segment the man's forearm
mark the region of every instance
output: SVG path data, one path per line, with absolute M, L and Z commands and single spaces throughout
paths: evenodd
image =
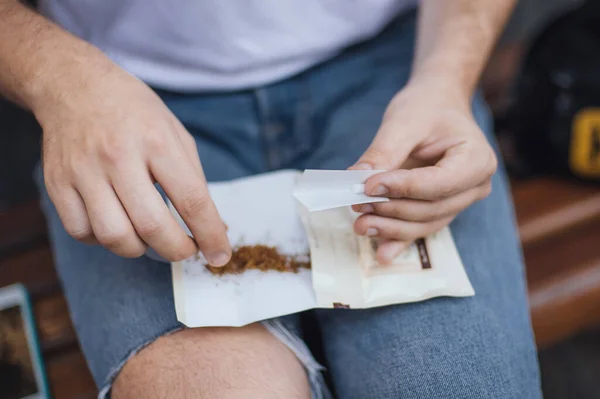
M 474 90 L 491 51 L 509 16 L 516 1 L 512 0 L 421 0 L 417 40 L 417 46 L 413 68 L 413 78 L 418 79 L 422 76 L 434 77 L 446 82 L 450 82 L 465 93 L 470 96 Z
M 105 63 L 107 68 L 109 63 L 99 50 L 62 29 L 34 11 L 21 4 L 18 0 L 0 0 L 0 94 L 31 110 L 56 87 L 66 83 L 73 85 L 82 80 L 77 73 L 73 76 L 72 72 L 85 69 L 76 67 L 86 61 L 94 63 L 89 58 L 97 58 L 100 68 Z

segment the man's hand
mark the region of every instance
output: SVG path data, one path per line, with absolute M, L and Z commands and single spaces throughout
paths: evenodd
M 194 139 L 154 93 L 144 84 L 107 61 L 82 75 L 78 68 L 43 100 L 36 103 L 35 114 L 43 128 L 43 161 L 46 187 L 68 233 L 76 239 L 90 243 L 98 242 L 116 254 L 127 257 L 141 257 L 148 244 L 162 256 L 172 261 L 184 259 L 201 250 L 212 265 L 223 265 L 229 260 L 231 251 L 227 238 L 225 227 L 209 195 Z M 171 215 L 153 182 L 158 182 L 164 189 L 194 235 L 195 241 L 186 234 Z
M 96 48 L 62 29 L 16 0 L 0 0 L 0 93 L 32 111 L 43 128 L 43 162 L 46 187 L 68 233 L 79 240 L 92 243 L 97 241 L 115 253 L 132 258 L 142 255 L 148 244 L 165 258 L 174 261 L 186 258 L 201 250 L 211 265 L 220 266 L 229 260 L 231 252 L 224 225 L 210 197 L 194 140 L 151 89 L 118 67 Z M 159 182 L 192 232 L 194 238 L 189 238 L 171 215 L 155 186 Z
M 380 169 L 389 171 L 370 177 L 365 184 L 365 193 L 369 195 L 387 196 L 391 200 L 387 202 L 353 206 L 353 210 L 364 213 L 355 222 L 356 234 L 373 236 L 381 239 L 376 256 L 381 263 L 388 263 L 416 239 L 434 233 L 450 223 L 457 214 L 476 201 L 484 198 L 491 192 L 491 177 L 496 170 L 497 162 L 495 155 L 473 118 L 470 109 L 469 96 L 432 79 L 412 82 L 393 99 L 384 116 L 382 124 L 370 147 L 352 169 Z
M 374 176 L 365 183 L 366 194 L 388 196 L 392 201 L 353 207 L 357 211 L 365 213 L 355 222 L 355 231 L 359 234 L 375 236 L 381 238 L 376 257 L 381 263 L 388 263 L 413 241 L 439 230 L 451 222 L 456 215 L 471 204 L 487 196 L 491 190 L 491 178 L 497 166 L 495 155 L 476 123 L 470 110 L 470 101 L 488 56 L 516 0 L 452 0 L 420 0 L 415 57 L 410 82 L 391 102 L 384 116 L 382 124 L 370 147 L 353 168 L 383 169 L 388 171 Z

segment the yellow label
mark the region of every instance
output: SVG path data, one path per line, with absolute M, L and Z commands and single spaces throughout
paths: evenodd
M 583 177 L 600 177 L 600 108 L 585 108 L 578 112 L 574 119 L 573 123 L 570 148 L 569 161 L 572 172 Z

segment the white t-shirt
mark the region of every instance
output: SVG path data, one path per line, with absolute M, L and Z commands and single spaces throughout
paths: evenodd
M 40 0 L 41 12 L 71 32 L 98 47 L 118 64 L 139 78 L 159 88 L 183 91 L 226 90 L 248 88 L 273 82 L 295 74 L 333 56 L 346 46 L 374 36 L 389 22 L 402 11 L 414 6 L 418 0 Z

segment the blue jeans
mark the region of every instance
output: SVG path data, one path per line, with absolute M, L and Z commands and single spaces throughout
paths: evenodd
M 521 253 L 504 169 L 502 165 L 493 177 L 493 195 L 461 212 L 451 226 L 456 243 L 476 293 L 472 298 L 438 298 L 423 302 L 363 310 L 314 310 L 310 342 L 318 341 L 332 386 L 338 398 L 541 398 L 537 359 L 529 317 Z M 331 60 L 284 81 L 244 91 L 229 93 L 180 94 L 158 91 L 163 100 L 196 139 L 208 181 L 226 180 L 283 168 L 310 168 L 343 169 L 354 163 L 372 140 L 388 101 L 407 83 L 414 47 L 415 19 L 412 13 L 401 17 L 374 39 L 348 49 Z M 181 327 L 175 317 L 170 267 L 147 258 L 123 259 L 100 247 L 81 244 L 67 235 L 42 186 L 43 204 L 47 215 L 56 262 L 83 350 L 96 381 L 107 392 L 114 377 L 123 363 L 138 350 L 160 336 Z M 477 95 L 473 103 L 473 114 L 493 144 L 491 120 L 485 105 Z M 289 330 L 306 339 L 297 314 L 280 319 Z

